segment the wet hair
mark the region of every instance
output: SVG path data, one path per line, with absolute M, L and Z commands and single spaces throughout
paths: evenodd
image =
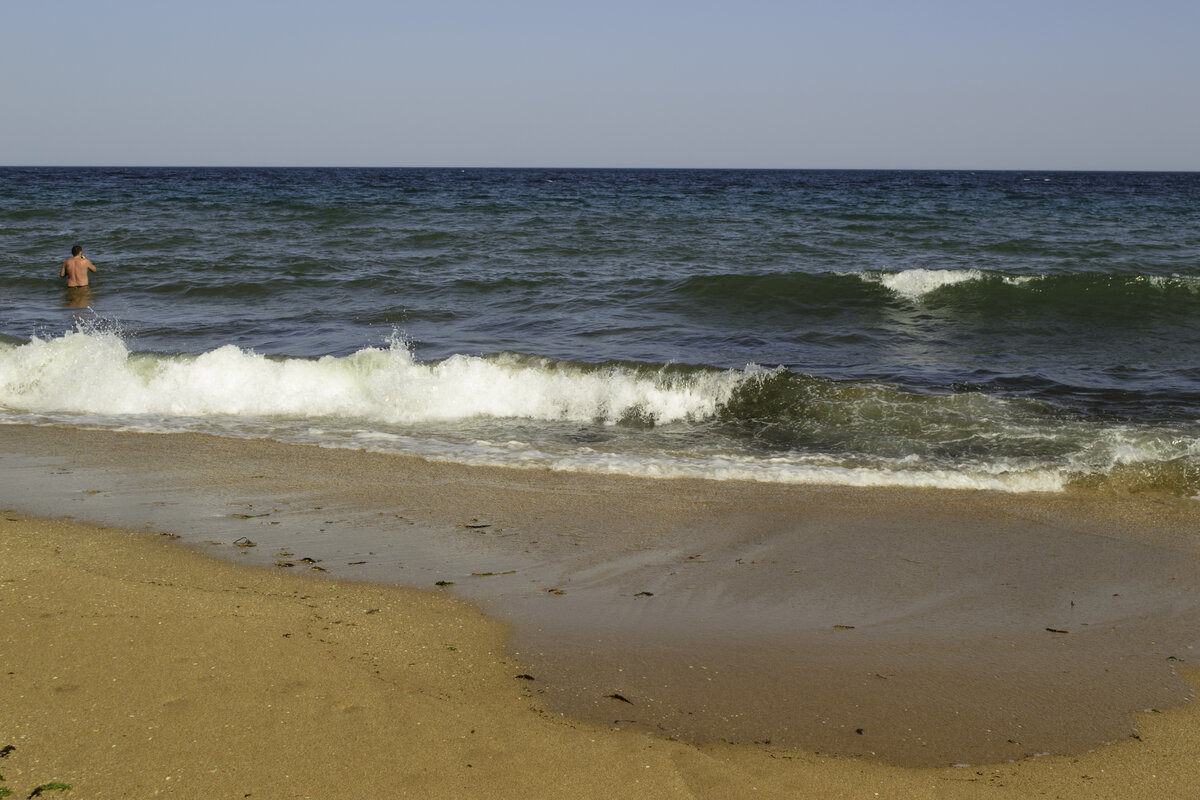
M 78 245 L 74 245 L 71 250 L 72 256 L 79 256 L 82 252 L 82 247 Z

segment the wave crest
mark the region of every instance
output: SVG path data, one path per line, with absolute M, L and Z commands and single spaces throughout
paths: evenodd
M 469 463 L 650 476 L 874 486 L 908 486 L 1054 492 L 1070 486 L 1200 496 L 1200 431 L 1195 420 L 1137 424 L 1069 413 L 1042 402 L 974 391 L 923 393 L 881 383 L 828 380 L 788 370 L 616 362 L 589 364 L 511 353 L 488 356 L 455 355 L 440 361 L 420 362 L 400 339 L 342 357 L 296 358 L 265 356 L 228 344 L 198 355 L 132 353 L 119 332 L 96 325 L 51 338 L 0 342 L 0 422 L 81 425 L 149 431 L 193 431 L 407 453 Z
M 132 354 L 117 332 L 75 331 L 53 339 L 35 338 L 23 345 L 0 348 L 0 406 L 27 412 L 132 415 L 341 418 L 397 424 L 470 419 L 480 417 L 614 423 L 637 417 L 657 424 L 711 417 L 746 374 L 735 370 L 651 368 L 618 364 L 594 366 L 514 354 L 489 357 L 456 355 L 439 362 L 418 363 L 405 343 L 394 339 L 387 348 L 365 348 L 345 357 L 326 356 L 316 359 L 268 357 L 229 344 L 196 356 Z

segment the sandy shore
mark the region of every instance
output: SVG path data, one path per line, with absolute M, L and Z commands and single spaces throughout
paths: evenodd
M 1200 630 L 1200 562 L 1194 501 L 1078 494 L 1044 496 L 653 480 L 439 464 L 397 456 L 191 435 L 153 435 L 7 426 L 0 430 L 0 505 L 26 514 L 174 534 L 207 553 L 274 571 L 319 569 L 326 579 L 444 589 L 510 626 L 506 652 L 537 680 L 538 698 L 550 712 L 691 743 L 756 743 L 912 766 L 997 763 L 1038 754 L 1076 754 L 1132 735 L 1134 711 L 1178 707 L 1194 694 L 1175 669 L 1191 660 Z
M 5 515 L 0 522 L 0 748 L 12 746 L 0 763 L 6 786 L 21 798 L 46 781 L 66 781 L 80 797 L 550 797 L 938 797 L 1187 797 L 1200 780 L 1200 705 L 1136 716 L 1139 735 L 1088 753 L 966 768 L 908 768 L 760 746 L 696 745 L 572 720 L 544 710 L 537 682 L 522 678 L 526 666 L 504 656 L 505 627 L 445 594 L 333 581 L 263 570 L 214 559 L 156 535 Z
M 92 796 L 141 796 L 172 789 L 182 796 L 640 796 L 807 796 L 961 796 L 1002 785 L 1017 795 L 1138 797 L 1131 786 L 1189 780 L 1196 768 L 1189 669 L 1200 630 L 1200 560 L 1194 500 L 1097 494 L 1023 495 L 652 480 L 440 464 L 397 456 L 193 435 L 154 435 L 8 426 L 0 430 L 0 508 L 12 509 L 0 530 L 0 652 L 4 674 L 0 731 L 12 746 L 0 768 L 18 792 L 54 779 L 88 787 Z

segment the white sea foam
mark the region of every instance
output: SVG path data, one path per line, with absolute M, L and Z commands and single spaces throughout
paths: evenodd
M 326 356 L 316 360 L 266 357 L 229 344 L 198 356 L 156 356 L 131 354 L 120 337 L 114 333 L 77 331 L 52 339 L 35 338 L 25 345 L 0 347 L 0 405 L 11 411 L 100 415 L 166 415 L 178 417 L 261 417 L 358 419 L 393 424 L 470 419 L 479 417 L 616 422 L 633 413 L 660 423 L 711 416 L 751 371 L 698 372 L 679 377 L 622 368 L 587 369 L 531 359 L 455 356 L 437 363 L 418 363 L 401 342 L 385 349 L 367 348 L 345 357 Z
M 917 300 L 932 292 L 947 286 L 983 279 L 985 275 L 982 271 L 974 269 L 962 270 L 934 270 L 919 268 L 892 273 L 875 272 L 861 273 L 861 277 L 865 280 L 881 284 L 896 294 L 912 300 Z
M 1153 275 L 1144 277 L 1150 285 L 1159 289 L 1181 289 L 1193 294 L 1200 294 L 1200 276 L 1185 276 L 1177 274 L 1169 276 Z
M 871 271 L 854 273 L 863 281 L 881 285 L 900 296 L 913 301 L 917 301 L 944 287 L 991 279 L 998 279 L 1010 286 L 1023 286 L 1040 280 L 1044 276 L 1032 275 L 1003 275 L 996 273 L 990 273 L 977 269 L 944 269 L 934 270 L 918 268 L 895 272 Z
M 589 458 L 569 457 L 554 458 L 526 451 L 526 463 L 518 463 L 508 458 L 480 455 L 465 458 L 458 454 L 446 460 L 489 466 L 514 466 L 596 474 L 613 474 L 655 478 L 687 478 L 775 483 L 794 485 L 834 485 L 859 487 L 930 488 L 997 491 L 1015 493 L 1062 491 L 1066 483 L 1066 476 L 1054 469 L 1018 470 L 960 469 L 936 469 L 932 470 L 877 467 L 850 467 L 771 460 L 720 458 L 696 459 L 669 459 L 649 457 L 604 455 Z

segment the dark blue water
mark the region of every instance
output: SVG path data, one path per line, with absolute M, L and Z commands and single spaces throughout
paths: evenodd
M 0 409 L 5 421 L 197 430 L 396 450 L 459 460 L 664 475 L 1045 490 L 1078 484 L 1194 495 L 1200 486 L 1200 174 L 574 170 L 0 169 Z M 68 298 L 56 280 L 58 265 L 76 242 L 99 267 L 89 298 Z

